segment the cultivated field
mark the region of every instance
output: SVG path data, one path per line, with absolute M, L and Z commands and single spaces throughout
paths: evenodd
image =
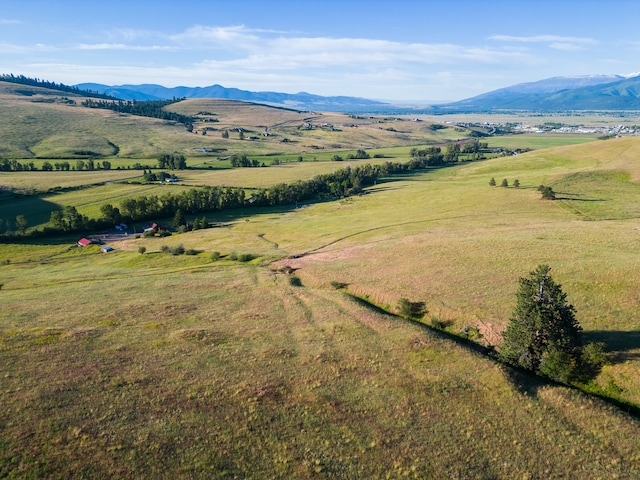
M 132 238 L 108 243 L 116 250 L 104 255 L 97 246 L 73 247 L 78 235 L 0 245 L 0 427 L 0 477 L 21 478 L 117 477 L 218 478 L 635 478 L 640 476 L 640 421 L 615 404 L 509 369 L 483 353 L 483 344 L 497 345 L 514 307 L 518 279 L 545 262 L 574 305 L 587 341 L 605 341 L 612 359 L 587 388 L 623 402 L 640 405 L 640 337 L 636 314 L 639 282 L 637 245 L 640 232 L 640 141 L 633 137 L 595 142 L 591 142 L 383 178 L 359 196 L 273 208 L 249 208 L 206 216 L 217 227 L 163 238 Z M 0 173 L 0 185 L 45 190 L 44 174 L 62 188 L 90 186 L 31 198 L 0 198 L 5 211 L 43 212 L 67 204 L 96 216 L 100 203 L 184 186 L 99 183 L 101 173 L 110 183 L 136 171 Z M 338 162 L 308 159 L 266 168 L 184 170 L 183 185 L 271 186 L 366 162 L 409 160 L 410 140 L 381 151 L 389 158 Z M 259 129 L 280 122 L 299 122 L 295 112 L 261 120 L 255 106 L 243 106 L 236 121 L 229 103 L 183 103 L 173 106 L 230 118 L 226 123 Z M 429 312 L 421 325 L 392 315 L 400 298 L 426 302 Z M 322 129 L 302 132 L 300 143 L 314 142 L 339 143 L 360 149 L 361 136 L 337 139 Z M 401 121 L 415 129 L 416 145 L 427 145 L 436 140 L 419 132 L 428 123 Z M 552 186 L 559 200 L 543 201 L 536 190 L 539 184 Z M 271 138 L 257 141 L 251 154 L 269 154 Z M 473 326 L 483 335 L 468 343 L 459 336 Z M 164 251 L 181 245 L 193 255 L 172 255 Z M 489 179 L 507 179 L 509 187 L 489 186 Z

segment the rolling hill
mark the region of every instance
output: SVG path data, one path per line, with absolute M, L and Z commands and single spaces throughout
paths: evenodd
M 640 421 L 623 409 L 592 395 L 511 369 L 485 353 L 484 342 L 495 346 L 513 308 L 518 279 L 538 264 L 548 263 L 575 306 L 587 341 L 605 341 L 611 359 L 588 386 L 607 397 L 640 405 L 640 335 L 637 324 L 639 271 L 637 242 L 640 214 L 640 141 L 636 136 L 548 149 L 384 177 L 357 196 L 281 206 L 206 213 L 212 227 L 164 237 L 124 236 L 107 240 L 116 250 L 104 255 L 98 246 L 75 247 L 79 235 L 4 243 L 0 249 L 0 428 L 0 477 L 14 478 L 516 478 L 637 478 L 640 474 Z M 337 145 L 403 144 L 384 150 L 393 161 L 409 161 L 411 144 L 465 136 L 461 129 L 392 118 L 356 119 L 336 114 L 315 115 L 231 100 L 189 99 L 167 107 L 184 114 L 201 115 L 195 127 L 263 132 L 270 125 L 272 135 L 256 140 L 224 139 L 212 129 L 198 135 L 160 120 L 85 108 L 58 93 L 0 84 L 0 139 L 23 157 L 38 162 L 89 147 L 119 165 L 154 156 L 162 150 L 189 152 L 190 170 L 181 171 L 182 185 L 128 183 L 127 175 L 141 175 L 134 170 L 1 172 L 3 184 L 27 191 L 40 184 L 71 187 L 48 193 L 0 197 L 4 213 L 22 214 L 35 226 L 34 209 L 72 205 L 89 215 L 98 215 L 105 201 L 118 205 L 134 191 L 137 196 L 207 185 L 254 187 L 292 183 L 357 163 L 331 161 Z M 285 148 L 293 160 L 264 168 L 218 168 L 219 160 L 193 150 L 201 145 L 285 159 Z M 401 298 L 425 303 L 430 312 L 419 322 L 393 315 Z M 554 186 L 558 201 L 542 201 L 536 189 L 541 184 Z M 490 187 L 493 178 L 509 180 L 509 187 Z M 164 253 L 180 246 L 191 255 Z M 521 143 L 526 135 L 512 135 L 506 140 Z M 297 128 L 305 122 L 315 125 L 311 131 Z

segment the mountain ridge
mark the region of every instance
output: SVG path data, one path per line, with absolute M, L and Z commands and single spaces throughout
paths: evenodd
M 205 87 L 188 87 L 184 86 L 170 87 L 154 84 L 126 85 L 111 86 L 95 83 L 82 83 L 74 86 L 82 89 L 95 91 L 117 97 L 123 100 L 165 100 L 175 98 L 222 98 L 226 99 L 248 101 L 301 110 L 330 110 L 340 112 L 365 111 L 390 105 L 383 102 L 358 97 L 342 96 L 323 96 L 302 92 L 294 94 L 266 91 L 255 92 L 234 88 L 229 88 L 216 84 Z
M 640 75 L 636 73 L 625 75 L 597 75 L 562 77 L 553 77 L 534 82 L 521 83 L 455 102 L 436 106 L 433 108 L 451 111 L 486 111 L 512 109 L 517 110 L 536 110 L 549 111 L 572 110 L 640 110 Z

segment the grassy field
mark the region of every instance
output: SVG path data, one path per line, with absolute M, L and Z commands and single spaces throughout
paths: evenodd
M 640 141 L 634 137 L 555 148 L 382 179 L 359 196 L 310 204 L 207 214 L 208 220 L 219 227 L 162 238 L 132 238 L 109 242 L 116 251 L 103 255 L 97 246 L 75 247 L 76 236 L 0 245 L 0 477 L 17 478 L 575 478 L 635 478 L 640 476 L 640 421 L 621 408 L 577 390 L 545 382 L 501 365 L 458 337 L 463 329 L 475 326 L 483 337 L 474 340 L 496 346 L 514 307 L 518 279 L 545 262 L 575 308 L 587 341 L 604 341 L 612 358 L 589 386 L 615 399 L 640 405 L 640 338 L 636 317 L 639 294 L 637 237 L 640 226 Z M 197 185 L 265 186 L 302 179 L 361 162 L 310 160 L 265 168 L 186 170 L 181 186 L 108 184 L 35 197 L 2 200 L 3 214 L 34 211 L 32 226 L 39 221 L 36 212 L 69 204 L 92 216 L 103 202 Z M 81 187 L 137 171 L 47 173 L 54 187 Z M 0 173 L 1 185 L 45 190 L 44 172 Z M 422 324 L 392 316 L 401 297 L 425 302 L 429 311 Z M 221 118 L 233 112 L 226 102 L 202 104 L 184 102 L 174 105 Z M 238 123 L 258 130 L 276 122 L 276 117 L 260 119 L 254 105 L 238 113 Z M 409 144 L 377 151 L 401 161 L 409 157 Z M 559 200 L 543 202 L 536 188 L 541 184 L 552 186 Z M 163 250 L 181 245 L 195 255 L 171 255 Z M 300 144 L 329 132 L 301 132 Z M 292 117 L 283 128 L 297 128 L 298 113 L 285 112 Z M 489 179 L 507 179 L 509 187 L 490 187 Z M 405 121 L 417 132 L 428 123 Z M 462 134 L 450 128 L 440 134 Z M 434 321 L 445 330 L 428 328 Z M 349 137 L 355 146 L 363 137 Z
M 4 308 L 0 335 L 3 440 L 0 444 L 0 473 L 10 477 L 159 477 L 400 478 L 628 477 L 640 473 L 638 422 L 596 400 L 562 387 L 550 386 L 512 372 L 433 331 L 369 309 L 341 293 L 302 276 L 304 287 L 292 287 L 287 276 L 259 266 L 206 258 L 118 251 L 111 255 L 41 247 L 49 253 L 38 262 L 16 263 L 3 267 L 3 276 L 16 275 L 2 290 Z

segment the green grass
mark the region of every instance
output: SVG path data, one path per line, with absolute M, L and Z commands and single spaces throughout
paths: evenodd
M 616 407 L 579 392 L 514 372 L 454 340 L 465 326 L 475 326 L 489 344 L 496 345 L 514 307 L 517 280 L 542 263 L 551 265 L 553 278 L 563 286 L 589 341 L 606 341 L 613 359 L 588 387 L 640 405 L 640 347 L 636 317 L 640 277 L 637 269 L 638 139 L 629 138 L 547 150 L 382 179 L 361 196 L 292 208 L 250 209 L 206 215 L 209 221 L 225 226 L 162 238 L 139 238 L 110 243 L 116 251 L 102 255 L 97 247 L 75 248 L 76 236 L 0 246 L 0 478 L 114 478 L 164 477 L 177 478 L 632 478 L 640 475 L 640 422 Z M 183 171 L 184 183 L 259 186 L 313 176 L 350 162 L 305 162 L 261 169 Z M 72 204 L 93 215 L 101 201 L 177 187 L 111 184 L 32 199 L 52 205 Z M 400 298 L 427 303 L 427 325 L 433 317 L 447 329 L 443 334 L 356 301 L 355 296 L 394 312 Z M 549 184 L 567 200 L 542 201 L 536 187 Z M 519 179 L 521 188 L 489 187 L 489 178 Z M 179 245 L 202 252 L 197 255 L 169 255 L 161 250 Z M 72 186 L 93 183 L 93 171 L 78 183 L 66 176 L 53 177 Z M 386 151 L 398 158 L 408 157 L 408 146 Z M 2 210 L 13 215 L 19 209 L 6 198 Z M 23 203 L 35 216 L 45 205 Z M 243 120 L 253 117 L 256 130 L 262 120 L 249 110 Z M 16 176 L 21 188 L 29 188 L 28 176 Z M 303 286 L 291 285 L 292 272 Z M 418 121 L 397 124 L 421 128 Z
M 521 134 L 517 135 L 509 135 L 494 137 L 481 140 L 488 143 L 490 148 L 521 149 L 529 149 L 536 150 L 568 145 L 573 145 L 593 142 L 598 140 L 597 136 L 584 134 Z
M 422 327 L 372 311 L 336 291 L 314 287 L 289 287 L 285 277 L 262 268 L 231 263 L 184 266 L 183 257 L 163 256 L 160 270 L 157 256 L 122 251 L 71 258 L 59 264 L 10 267 L 30 271 L 30 284 L 8 285 L 1 292 L 6 301 L 0 332 L 2 423 L 6 438 L 0 445 L 0 466 L 3 476 L 51 476 L 135 477 L 140 475 L 311 478 L 315 476 L 376 477 L 381 473 L 418 478 L 464 477 L 567 476 L 579 474 L 582 479 L 639 473 L 637 422 L 606 406 L 563 388 L 530 384 L 536 395 L 520 393 L 518 380 L 506 375 L 500 366 Z M 57 269 L 64 282 L 54 281 Z

